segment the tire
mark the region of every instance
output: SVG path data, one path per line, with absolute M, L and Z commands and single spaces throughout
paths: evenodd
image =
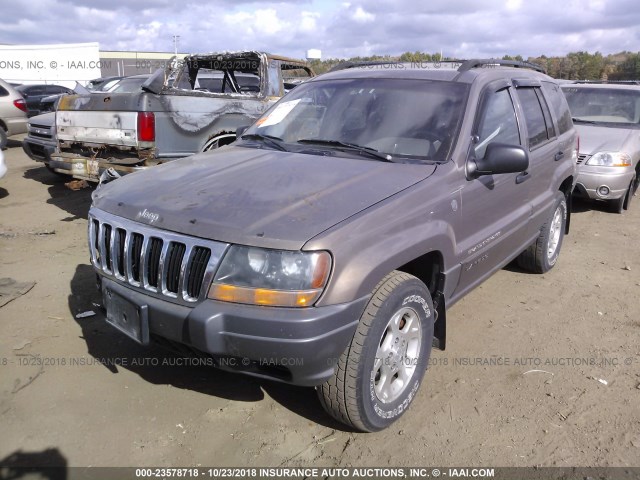
M 628 189 L 624 197 L 624 202 L 623 206 L 624 210 L 628 210 L 630 208 L 631 202 L 635 193 L 637 187 L 637 183 L 635 177 L 630 184 Z
M 434 310 L 431 297 L 425 285 L 415 277 L 405 273 L 394 271 L 386 276 L 376 287 L 361 317 L 355 333 L 349 345 L 340 358 L 333 377 L 317 389 L 319 398 L 326 411 L 337 420 L 358 430 L 366 432 L 379 431 L 389 426 L 405 412 L 415 397 L 427 367 L 431 351 L 434 326 Z
M 517 260 L 520 267 L 526 270 L 536 273 L 544 273 L 550 270 L 556 264 L 560 251 L 565 232 L 567 216 L 567 206 L 565 194 L 560 191 L 556 193 L 556 197 L 552 214 L 542 227 L 539 237 L 525 251 L 521 253 Z
M 0 150 L 5 150 L 7 147 L 8 140 L 7 133 L 0 125 Z
M 617 199 L 609 201 L 609 205 L 611 212 L 619 214 L 622 214 L 625 208 L 626 199 L 628 195 L 628 190 L 623 196 Z

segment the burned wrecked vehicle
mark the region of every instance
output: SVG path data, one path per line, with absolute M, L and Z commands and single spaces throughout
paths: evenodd
M 196 153 L 214 149 L 234 141 L 237 128 L 249 125 L 262 114 L 297 81 L 314 76 L 313 71 L 300 61 L 258 52 L 192 55 L 180 61 L 173 60 L 166 69 L 157 70 L 137 91 L 127 93 L 109 92 L 65 97 L 59 104 L 56 119 L 58 149 L 51 156 L 50 165 L 56 172 L 91 181 L 97 181 L 106 169 L 121 175 Z

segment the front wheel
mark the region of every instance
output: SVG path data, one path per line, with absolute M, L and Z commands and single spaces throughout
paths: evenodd
M 318 388 L 319 398 L 326 411 L 339 421 L 361 431 L 370 432 L 382 430 L 390 425 L 405 412 L 415 397 L 427 367 L 431 351 L 434 325 L 434 310 L 431 297 L 425 285 L 415 277 L 405 273 L 394 271 L 385 277 L 376 287 L 349 345 L 339 360 L 334 377 Z
M 612 208 L 614 212 L 619 214 L 623 212 L 623 210 L 629 210 L 631 202 L 634 195 L 637 187 L 637 183 L 635 177 L 631 182 L 625 194 L 620 199 L 616 201 L 612 204 Z
M 521 253 L 517 260 L 520 267 L 526 270 L 536 273 L 544 273 L 550 270 L 556 263 L 559 255 L 566 228 L 567 212 L 567 206 L 565 194 L 559 191 L 556 195 L 553 212 L 549 219 L 545 223 L 541 229 L 540 234 L 534 243 Z

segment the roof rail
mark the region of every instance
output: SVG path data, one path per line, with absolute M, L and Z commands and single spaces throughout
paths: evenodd
M 546 74 L 546 70 L 539 65 L 533 63 L 513 60 L 493 59 L 472 59 L 464 62 L 458 69 L 459 72 L 464 72 L 475 68 L 493 65 L 500 66 L 508 66 L 518 68 L 527 68 Z
M 360 62 L 346 61 L 339 63 L 331 68 L 328 72 L 332 72 L 347 69 L 354 68 L 372 66 L 379 65 L 398 64 L 402 62 L 391 60 L 386 61 L 364 61 Z
M 329 72 L 353 68 L 382 65 L 417 65 L 415 64 L 424 65 L 432 65 L 432 68 L 438 69 L 445 65 L 449 65 L 462 64 L 466 60 L 449 59 L 444 60 L 410 60 L 402 61 L 398 60 L 376 61 L 366 61 L 358 62 L 348 61 L 342 62 L 336 65 L 329 70 Z
M 571 83 L 578 84 L 617 84 L 640 85 L 640 80 L 576 80 Z

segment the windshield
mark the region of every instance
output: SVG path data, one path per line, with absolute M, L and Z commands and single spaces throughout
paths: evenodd
M 302 84 L 287 95 L 256 122 L 243 136 L 265 136 L 282 140 L 289 150 L 310 153 L 309 149 L 342 149 L 346 146 L 356 146 L 387 155 L 394 161 L 428 160 L 435 161 L 446 161 L 461 122 L 467 91 L 466 85 L 448 82 L 424 80 L 376 78 L 316 81 Z
M 562 87 L 575 121 L 579 122 L 616 124 L 623 126 L 640 123 L 640 90 L 574 87 Z

